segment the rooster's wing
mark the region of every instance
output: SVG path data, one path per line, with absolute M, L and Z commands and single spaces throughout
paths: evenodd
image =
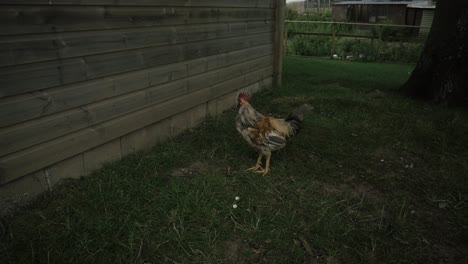
M 257 120 L 254 127 L 248 127 L 248 135 L 253 143 L 264 152 L 269 152 L 283 148 L 286 144 L 287 140 L 286 141 L 288 131 L 289 131 L 286 123 L 282 120 L 269 117 L 262 117 Z

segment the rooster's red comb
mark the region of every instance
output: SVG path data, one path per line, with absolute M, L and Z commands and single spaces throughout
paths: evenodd
M 239 94 L 238 98 L 241 99 L 248 100 L 250 98 L 249 94 L 245 93 L 246 92 L 243 92 L 239 93 Z

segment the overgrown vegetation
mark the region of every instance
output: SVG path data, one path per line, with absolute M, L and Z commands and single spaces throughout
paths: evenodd
M 4 223 L 6 230 L 0 241 L 0 261 L 7 263 L 467 263 L 467 193 L 466 176 L 468 172 L 468 114 L 465 109 L 448 109 L 407 99 L 397 94 L 396 89 L 407 79 L 411 66 L 348 62 L 298 58 L 286 58 L 284 87 L 253 96 L 253 105 L 261 112 L 284 116 L 295 107 L 304 103 L 312 104 L 316 109 L 306 117 L 305 129 L 284 149 L 273 155 L 271 172 L 266 177 L 243 171 L 255 163 L 256 155 L 234 129 L 234 110 L 207 121 L 200 127 L 168 142 L 155 146 L 152 151 L 130 156 L 80 180 L 70 180 L 36 203 Z
M 331 9 L 320 9 L 320 12 L 317 12 L 316 9 L 308 9 L 306 13 L 304 14 L 300 14 L 290 9 L 287 9 L 286 18 L 287 20 L 291 20 L 312 21 L 331 21 L 332 19 L 332 13 Z
M 319 36 L 294 36 L 288 41 L 287 54 L 292 55 L 326 57 L 338 59 L 348 59 L 360 61 L 373 62 L 377 61 L 390 62 L 416 63 L 422 50 L 422 44 L 418 43 L 392 42 L 388 42 L 366 39 L 344 38 L 338 38 L 334 39 L 329 37 Z
M 326 57 L 357 60 L 361 61 L 384 62 L 395 62 L 416 63 L 422 50 L 424 38 L 418 38 L 418 34 L 416 29 L 408 28 L 400 28 L 388 26 L 363 26 L 336 24 L 306 23 L 287 23 L 286 29 L 289 33 L 287 45 L 287 54 L 292 55 Z M 331 12 L 317 13 L 308 13 L 301 15 L 296 12 L 289 10 L 287 16 L 287 20 L 304 21 L 327 22 L 332 21 Z M 296 35 L 293 33 L 316 33 L 329 34 L 329 36 L 305 35 Z M 339 35 L 346 35 L 365 36 L 370 38 L 344 37 Z

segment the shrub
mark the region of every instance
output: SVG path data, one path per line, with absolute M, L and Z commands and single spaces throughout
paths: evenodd
M 362 39 L 347 37 L 341 37 L 334 40 L 332 37 L 324 36 L 314 36 L 294 35 L 288 39 L 287 54 L 293 55 L 329 57 L 335 55 L 342 58 L 349 58 L 354 60 L 369 61 L 403 62 L 412 63 L 416 62 L 422 50 L 423 43 L 414 43 L 391 41 L 396 39 L 409 38 L 413 36 L 414 29 L 388 26 L 379 27 L 379 26 L 366 27 L 349 25 L 337 24 L 303 23 L 286 23 L 286 30 L 291 33 L 305 32 L 354 35 L 352 34 L 365 35 L 370 37 L 374 37 L 374 40 L 368 39 Z M 331 10 L 323 12 L 315 12 L 315 9 L 310 9 L 304 15 L 288 9 L 287 20 L 312 21 L 332 21 Z M 380 35 L 383 41 L 378 40 Z
M 344 59 L 347 58 L 354 60 L 364 61 L 399 62 L 413 63 L 417 62 L 420 52 L 421 54 L 423 44 L 419 43 L 393 42 L 385 42 L 376 40 L 372 41 L 369 39 L 341 38 L 334 40 L 331 37 L 319 36 L 301 36 L 297 35 L 289 39 L 287 53 L 291 55 L 329 57 L 335 54 L 336 56 Z

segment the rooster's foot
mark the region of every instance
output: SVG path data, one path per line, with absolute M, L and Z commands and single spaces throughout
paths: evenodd
M 262 173 L 264 177 L 269 171 L 270 169 L 270 161 L 271 155 L 267 155 L 265 167 L 264 169 L 257 171 L 255 172 L 260 173 Z
M 265 176 L 269 171 L 268 167 L 267 169 L 261 169 L 263 170 L 254 171 L 257 173 L 262 173 L 262 176 Z
M 263 155 L 260 152 L 256 163 L 255 166 L 248 169 L 245 171 L 259 171 L 257 170 L 262 169 L 263 171 L 263 168 L 261 166 L 262 162 L 261 161 Z
M 261 166 L 257 165 L 256 166 L 246 169 L 246 171 L 253 171 L 257 172 L 259 169 L 263 170 L 263 168 Z

